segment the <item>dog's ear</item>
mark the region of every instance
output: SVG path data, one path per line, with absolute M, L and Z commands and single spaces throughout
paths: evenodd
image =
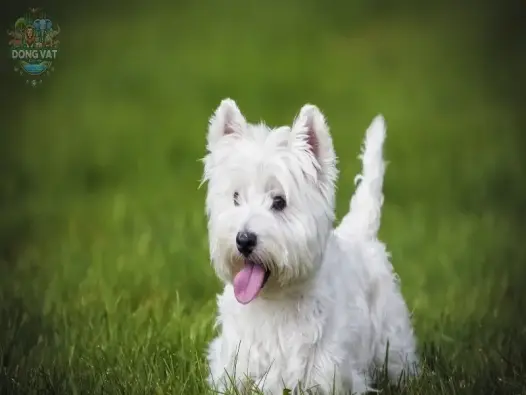
M 315 166 L 324 178 L 335 181 L 336 173 L 336 158 L 328 126 L 324 116 L 317 106 L 309 104 L 305 104 L 301 109 L 299 114 L 295 120 L 292 127 L 291 133 L 293 149 L 310 152 L 315 160 Z
M 225 135 L 238 134 L 243 133 L 247 125 L 246 121 L 239 109 L 234 100 L 230 99 L 224 99 L 211 117 L 209 123 L 207 145 L 208 150 L 211 151 L 217 142 Z

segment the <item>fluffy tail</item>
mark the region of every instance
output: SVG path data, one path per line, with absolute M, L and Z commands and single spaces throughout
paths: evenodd
M 383 157 L 383 145 L 386 135 L 386 125 L 383 116 L 377 115 L 367 130 L 360 157 L 362 161 L 362 174 L 355 177 L 355 183 L 359 183 L 350 203 L 350 211 L 343 219 L 340 225 L 336 230 L 338 234 L 344 237 L 361 238 L 372 239 L 376 238 L 380 226 L 381 212 L 384 197 L 382 192 L 385 169 L 385 163 Z

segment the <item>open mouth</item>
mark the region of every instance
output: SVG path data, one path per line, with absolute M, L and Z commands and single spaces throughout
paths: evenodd
M 244 259 L 244 266 L 239 273 L 237 273 L 234 279 L 233 284 L 235 296 L 239 303 L 243 304 L 247 304 L 256 298 L 261 290 L 267 282 L 270 276 L 270 271 L 268 270 L 260 264 L 248 259 Z

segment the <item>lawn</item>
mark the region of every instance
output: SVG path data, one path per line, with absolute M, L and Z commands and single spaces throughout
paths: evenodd
M 208 2 L 206 7 L 191 4 L 131 9 L 121 16 L 100 14 L 63 24 L 62 51 L 54 73 L 37 92 L 24 94 L 25 105 L 7 118 L 9 153 L 1 159 L 9 169 L 0 181 L 2 204 L 0 219 L 0 392 L 7 394 L 65 393 L 180 394 L 206 394 L 204 350 L 212 336 L 216 294 L 221 289 L 209 263 L 204 204 L 205 188 L 199 189 L 208 118 L 223 97 L 233 97 L 251 122 L 263 119 L 273 126 L 290 123 L 304 102 L 314 102 L 324 111 L 331 126 L 341 170 L 338 192 L 338 219 L 345 213 L 359 166 L 357 156 L 363 133 L 375 114 L 382 112 L 388 121 L 386 197 L 381 236 L 387 242 L 408 303 L 412 310 L 424 366 L 422 376 L 402 391 L 380 384 L 386 394 L 526 394 L 526 311 L 522 285 L 526 252 L 519 209 L 525 196 L 517 114 L 490 87 L 482 64 L 485 54 L 480 38 L 484 25 L 482 18 L 465 23 L 464 14 L 380 12 L 364 7 L 328 10 L 321 2 L 235 2 L 236 6 Z

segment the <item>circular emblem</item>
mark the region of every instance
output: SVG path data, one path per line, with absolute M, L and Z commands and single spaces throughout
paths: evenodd
M 17 19 L 12 28 L 8 30 L 9 39 L 10 55 L 15 64 L 14 71 L 26 79 L 26 84 L 35 87 L 42 83 L 43 78 L 54 71 L 53 64 L 58 57 L 60 40 L 59 42 L 60 27 L 44 12 L 40 9 L 30 8 L 27 14 Z

